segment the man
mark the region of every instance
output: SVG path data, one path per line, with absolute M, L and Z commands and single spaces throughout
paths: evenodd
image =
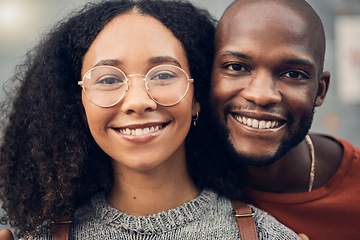
M 228 144 L 228 148 L 241 166 L 241 179 L 245 196 L 249 202 L 275 216 L 278 220 L 297 232 L 303 232 L 311 239 L 360 239 L 360 212 L 360 149 L 354 147 L 342 140 L 323 135 L 313 134 L 306 138 L 313 119 L 314 108 L 320 106 L 324 101 L 329 85 L 330 74 L 323 71 L 325 44 L 324 30 L 320 19 L 313 9 L 304 0 L 238 0 L 227 9 L 218 25 L 215 38 L 215 55 L 210 94 L 212 111 L 221 136 Z

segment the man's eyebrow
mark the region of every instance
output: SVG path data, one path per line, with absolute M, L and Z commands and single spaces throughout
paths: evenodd
M 160 56 L 156 57 L 153 57 L 149 59 L 149 63 L 156 65 L 164 64 L 169 63 L 175 64 L 177 66 L 181 68 L 182 68 L 181 64 L 174 58 L 169 56 Z
M 308 60 L 304 59 L 289 59 L 285 61 L 286 64 L 293 65 L 303 65 L 309 67 L 314 67 L 314 64 Z
M 251 59 L 251 57 L 247 55 L 240 52 L 228 51 L 224 51 L 226 52 L 219 55 L 224 56 L 234 56 L 240 58 Z
M 103 65 L 110 66 L 119 66 L 121 63 L 122 62 L 116 59 L 106 59 L 104 60 L 99 61 L 97 64 L 96 63 L 94 67 L 101 66 L 105 66 Z
M 310 67 L 314 67 L 314 64 L 310 61 L 306 59 L 289 59 L 284 61 L 286 62 L 284 63 L 291 65 L 304 65 Z M 251 57 L 247 55 L 240 52 L 228 51 L 226 51 L 226 52 L 219 55 L 224 56 L 234 56 L 239 58 L 250 59 L 251 59 Z

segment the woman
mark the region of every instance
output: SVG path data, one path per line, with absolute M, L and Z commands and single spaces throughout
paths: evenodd
M 87 7 L 54 29 L 36 49 L 24 67 L 19 90 L 13 104 L 2 142 L 1 151 L 1 198 L 7 213 L 6 220 L 13 224 L 23 238 L 49 239 L 56 224 L 71 220 L 70 239 L 235 239 L 240 237 L 230 200 L 208 189 L 202 189 L 201 172 L 191 176 L 187 170 L 188 165 L 196 167 L 195 161 L 198 154 L 190 147 L 185 152 L 185 139 L 189 131 L 191 123 L 195 123 L 200 111 L 201 89 L 208 82 L 212 59 L 213 22 L 206 13 L 195 8 L 190 3 L 145 0 L 137 2 L 124 0 L 104 2 Z M 294 233 L 260 210 L 254 208 L 259 239 L 298 239 Z M 198 186 L 193 179 L 199 182 Z

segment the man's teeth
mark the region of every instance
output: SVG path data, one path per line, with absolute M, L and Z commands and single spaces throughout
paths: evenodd
M 139 136 L 150 133 L 157 131 L 162 128 L 162 125 L 157 125 L 159 126 L 153 126 L 149 128 L 150 127 L 142 128 L 131 129 L 127 128 L 123 129 L 119 129 L 119 132 L 125 135 L 132 135 Z
M 267 129 L 276 127 L 280 124 L 279 123 L 278 121 L 271 121 L 259 120 L 251 118 L 243 117 L 245 116 L 240 116 L 236 115 L 235 117 L 239 122 L 251 127 L 256 128 L 263 129 Z

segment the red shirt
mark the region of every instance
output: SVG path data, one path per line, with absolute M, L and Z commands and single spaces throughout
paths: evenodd
M 341 139 L 334 139 L 343 145 L 344 153 L 341 165 L 333 177 L 322 187 L 310 192 L 291 194 L 281 194 L 264 192 L 248 189 L 243 190 L 250 203 L 261 209 L 267 211 L 281 222 L 297 233 L 304 233 L 312 240 L 349 240 L 360 239 L 360 149 Z

